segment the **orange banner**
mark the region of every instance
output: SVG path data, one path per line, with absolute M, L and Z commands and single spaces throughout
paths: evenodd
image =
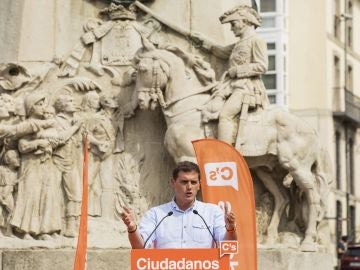
M 83 189 L 82 200 L 81 213 L 79 231 L 78 238 L 77 247 L 74 265 L 74 270 L 86 270 L 87 242 L 87 229 L 88 207 L 88 145 L 87 138 L 88 137 L 84 136 L 83 145 L 84 149 L 83 172 Z
M 131 270 L 178 270 L 183 269 L 202 270 L 206 269 L 217 270 L 230 270 L 229 263 L 229 256 L 226 255 L 220 258 L 219 249 L 145 249 L 131 249 Z
M 201 180 L 202 196 L 204 201 L 216 204 L 222 204 L 228 202 L 231 204 L 231 210 L 236 215 L 238 242 L 238 254 L 234 255 L 230 258 L 231 269 L 240 270 L 257 270 L 256 224 L 255 199 L 254 201 L 253 181 L 248 167 L 244 159 L 236 149 L 230 145 L 222 141 L 213 139 L 203 139 L 192 142 L 196 153 L 196 156 L 201 173 Z

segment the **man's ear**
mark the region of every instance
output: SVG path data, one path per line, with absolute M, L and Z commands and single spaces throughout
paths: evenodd
M 172 177 L 170 181 L 170 186 L 173 187 L 175 183 L 176 179 L 175 181 Z

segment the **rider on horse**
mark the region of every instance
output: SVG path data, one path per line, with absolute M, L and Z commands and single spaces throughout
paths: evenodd
M 255 10 L 247 6 L 239 6 L 223 14 L 220 18 L 221 23 L 230 23 L 232 32 L 241 39 L 236 43 L 227 47 L 223 47 L 212 44 L 203 39 L 203 47 L 216 55 L 224 58 L 228 58 L 229 64 L 229 68 L 223 75 L 213 94 L 213 99 L 208 105 L 203 112 L 203 120 L 206 121 L 219 117 L 218 136 L 219 139 L 232 144 L 235 133 L 236 135 L 234 120 L 239 113 L 240 115 L 239 129 L 237 137 L 242 137 L 242 122 L 246 121 L 248 112 L 251 108 L 256 110 L 265 108 L 269 103 L 267 97 L 265 88 L 260 76 L 267 71 L 268 62 L 266 44 L 262 39 L 257 36 L 255 30 L 261 23 L 261 19 Z

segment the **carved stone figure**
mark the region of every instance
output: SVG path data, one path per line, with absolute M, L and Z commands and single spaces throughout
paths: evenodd
M 222 75 L 221 79 L 214 92 L 213 100 L 207 105 L 204 114 L 204 121 L 219 117 L 218 134 L 218 138 L 231 144 L 234 142 L 234 137 L 237 133 L 235 129 L 236 125 L 234 122 L 240 112 L 239 133 L 238 137 L 241 141 L 241 136 L 244 124 L 242 122 L 246 121 L 248 112 L 250 110 L 264 109 L 269 104 L 266 93 L 266 90 L 260 76 L 267 71 L 268 62 L 266 44 L 256 33 L 254 29 L 261 25 L 261 19 L 255 10 L 248 6 L 239 6 L 225 13 L 220 18 L 221 23 L 230 23 L 233 34 L 241 39 L 236 43 L 226 47 L 222 47 L 203 40 L 203 46 L 212 53 L 223 58 L 228 59 L 229 67 L 227 71 Z
M 324 212 L 327 192 L 331 177 L 327 158 L 319 144 L 316 132 L 302 121 L 287 112 L 267 108 L 268 100 L 260 76 L 265 73 L 267 66 L 266 45 L 254 32 L 261 22 L 257 13 L 244 5 L 233 9 L 221 16 L 221 23 L 230 23 L 238 42 L 227 47 L 222 47 L 189 30 L 197 28 L 197 18 L 181 27 L 157 14 L 157 3 L 151 9 L 136 1 L 113 1 L 108 7 L 100 11 L 99 18 L 91 18 L 84 24 L 84 32 L 66 60 L 54 59 L 59 69 L 49 71 L 50 63 L 27 61 L 26 67 L 19 63 L 0 64 L 0 193 L 0 231 L 8 236 L 12 227 L 14 235 L 29 239 L 52 239 L 60 234 L 72 238 L 76 236 L 80 212 L 82 189 L 81 175 L 83 158 L 82 134 L 89 134 L 89 246 L 103 247 L 115 242 L 114 247 L 124 246 L 124 231 L 114 219 L 113 212 L 121 212 L 122 207 L 131 204 L 139 216 L 153 204 L 169 198 L 165 186 L 165 171 L 170 169 L 172 161 L 168 154 L 176 161 L 195 160 L 191 140 L 207 137 L 216 137 L 233 144 L 245 157 L 252 171 L 273 197 L 272 201 L 268 194 L 257 209 L 260 222 L 260 233 L 266 233 L 265 243 L 277 243 L 281 240 L 278 231 L 280 221 L 303 238 L 301 250 L 314 251 L 318 229 L 317 225 Z M 223 70 L 224 59 L 229 63 L 225 74 L 218 74 L 221 81 L 216 81 L 213 67 L 201 58 L 198 51 L 185 38 L 201 41 L 194 45 L 202 45 L 217 70 Z M 69 29 L 78 22 L 62 25 L 62 17 L 57 13 L 54 29 Z M 83 6 L 92 13 L 102 4 L 98 2 L 93 7 L 88 0 Z M 135 118 L 125 120 L 134 115 L 136 108 L 155 110 L 150 114 L 140 112 Z M 68 44 L 62 40 L 55 50 L 59 54 Z M 20 152 L 21 166 L 17 169 L 15 159 L 17 148 Z M 71 33 L 59 33 L 56 37 L 70 37 Z M 64 238 L 62 242 L 70 246 L 73 240 Z M 5 161 L 12 152 L 14 161 Z M 37 243 L 18 241 L 25 245 Z M 163 42 L 170 39 L 176 44 Z M 46 65 L 43 73 L 39 68 Z M 47 96 L 52 100 L 47 105 Z M 162 145 L 163 136 L 166 149 Z
M 24 233 L 24 239 L 31 239 L 36 236 L 42 235 L 46 238 L 48 234 L 52 234 L 61 231 L 62 226 L 61 221 L 60 192 L 57 188 L 57 175 L 51 160 L 51 151 L 49 151 L 49 141 L 45 139 L 38 139 L 35 134 L 25 136 L 19 140 L 19 150 L 22 156 L 20 172 L 21 181 L 19 183 L 18 196 L 14 213 L 11 223 L 19 232 Z M 45 105 L 45 96 L 40 93 L 27 96 L 25 103 L 26 112 L 29 119 L 42 119 Z
M 283 178 L 273 178 L 271 172 L 275 169 L 279 170 L 284 177 L 288 174 L 292 177 L 296 184 L 306 195 L 306 200 L 309 211 L 307 217 L 305 236 L 301 248 L 306 251 L 313 251 L 317 248 L 314 244 L 316 237 L 316 225 L 322 211 L 319 185 L 327 191 L 332 178 L 327 166 L 321 165 L 329 163 L 327 159 L 322 153 L 316 132 L 304 122 L 292 115 L 284 111 L 267 109 L 258 111 L 251 116 L 259 119 L 255 122 L 249 120 L 244 130 L 252 130 L 251 135 L 246 136 L 244 146 L 238 150 L 242 152 L 246 159 L 249 166 L 256 174 L 274 196 L 275 200 L 275 208 L 270 225 L 267 231 L 269 239 L 278 239 L 277 228 L 284 208 L 279 209 L 277 181 L 283 182 Z M 154 103 L 160 104 L 168 126 L 165 136 L 165 144 L 169 152 L 176 161 L 194 159 L 195 154 L 190 141 L 205 137 L 205 127 L 202 121 L 200 112 L 196 107 L 203 106 L 211 97 L 209 91 L 201 91 L 186 83 L 185 65 L 181 58 L 168 51 L 152 49 L 139 52 L 138 59 L 137 91 L 140 109 L 155 108 Z M 261 133 L 261 138 L 253 135 Z M 250 150 L 246 152 L 241 149 Z
M 16 204 L 13 216 L 11 220 L 11 224 L 18 232 L 23 233 L 23 239 L 33 239 L 33 237 L 45 240 L 51 239 L 51 236 L 57 237 L 57 234 L 62 230 L 61 197 L 61 188 L 60 184 L 61 178 L 60 172 L 56 167 L 52 159 L 53 149 L 64 143 L 72 136 L 79 126 L 75 126 L 62 133 L 55 134 L 52 127 L 50 131 L 43 131 L 22 137 L 19 141 L 19 149 L 22 158 L 20 172 L 20 179 Z M 36 93 L 26 97 L 25 106 L 29 121 L 33 119 L 42 119 L 46 105 L 45 100 L 45 95 L 41 93 Z
M 2 233 L 1 229 L 5 229 L 6 235 L 11 235 L 10 219 L 14 209 L 14 198 L 15 186 L 18 181 L 18 169 L 20 165 L 20 160 L 18 152 L 14 150 L 10 150 L 5 153 L 3 159 L 5 165 L 0 165 L 0 236 Z
M 77 233 L 77 225 L 80 214 L 80 211 L 82 195 L 81 168 L 80 169 L 78 160 L 82 158 L 80 145 L 81 143 L 81 138 L 75 136 L 68 139 L 64 145 L 56 149 L 53 154 L 53 161 L 60 173 L 60 177 L 61 185 L 64 191 L 65 215 L 66 227 L 64 235 L 68 237 L 75 237 Z M 74 113 L 76 112 L 76 107 L 74 103 L 74 98 L 70 95 L 61 95 L 54 101 L 54 106 L 57 113 L 55 119 L 57 124 L 54 130 L 58 133 L 62 133 L 65 132 L 71 128 L 74 117 Z
M 84 127 L 88 133 L 89 149 L 89 215 L 94 216 L 101 216 L 101 196 L 102 192 L 101 185 L 101 181 L 99 175 L 101 162 L 108 154 L 112 152 L 115 140 L 114 134 L 114 130 L 110 121 L 108 120 L 104 123 L 104 115 L 101 115 L 99 111 L 100 107 L 100 96 L 94 91 L 90 91 L 84 95 L 81 103 L 82 111 L 79 116 L 84 122 Z
M 114 213 L 115 194 L 114 189 L 114 156 L 112 156 L 116 145 L 118 150 L 124 151 L 124 136 L 123 132 L 124 118 L 121 112 L 118 108 L 119 106 L 117 100 L 113 95 L 107 94 L 102 94 L 100 97 L 100 102 L 101 108 L 99 115 L 103 129 L 102 136 L 109 142 L 108 147 L 102 158 L 99 171 L 99 178 L 101 182 L 101 192 L 100 196 L 101 202 L 101 216 L 104 218 L 114 218 Z
M 84 27 L 86 33 L 81 37 L 81 41 L 76 45 L 70 56 L 61 67 L 60 77 L 71 77 L 75 76 L 80 65 L 80 62 L 86 52 L 87 48 L 92 47 L 92 55 L 90 63 L 85 67 L 98 76 L 103 76 L 107 70 L 113 77 L 112 83 L 116 85 L 126 86 L 129 82 L 123 77 L 123 73 L 131 69 L 131 62 L 136 52 L 141 46 L 141 34 L 149 38 L 156 35 L 156 31 L 145 26 L 149 24 L 141 24 L 136 21 L 136 10 L 135 5 L 130 5 L 128 8 L 120 4 L 111 3 L 108 8 L 102 9 L 99 14 L 106 20 L 90 19 Z M 155 27 L 156 23 L 152 23 L 150 27 Z M 125 69 L 118 69 L 115 67 L 125 67 Z

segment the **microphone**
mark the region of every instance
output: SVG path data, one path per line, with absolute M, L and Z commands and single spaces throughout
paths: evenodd
M 210 230 L 209 227 L 206 222 L 204 218 L 199 214 L 197 210 L 193 210 L 193 213 L 197 215 L 201 218 L 210 234 L 211 235 L 217 249 L 218 247 L 217 243 L 213 234 Z
M 166 218 L 174 214 L 173 213 L 171 210 L 170 212 L 166 213 L 168 214 L 164 216 L 156 226 L 149 236 L 148 237 L 145 242 L 143 248 L 146 248 L 146 245 L 150 238 L 155 232 L 156 230 L 163 221 Z

